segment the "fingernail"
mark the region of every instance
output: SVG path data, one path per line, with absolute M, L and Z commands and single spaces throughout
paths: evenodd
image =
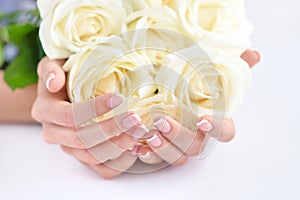
M 133 137 L 139 139 L 146 135 L 149 131 L 149 129 L 144 125 L 140 125 L 142 126 L 137 127 L 132 134 Z
M 137 146 L 134 146 L 130 151 L 132 155 L 137 156 L 138 154 L 139 148 L 141 147 Z
M 159 119 L 158 121 L 153 122 L 153 124 L 157 129 L 163 133 L 169 133 L 171 131 L 171 127 L 169 123 L 168 124 L 167 120 L 163 119 Z
M 114 108 L 120 105 L 124 100 L 125 99 L 123 95 L 121 94 L 116 94 L 114 95 L 107 100 L 107 106 L 110 108 Z
M 136 114 L 134 114 L 129 116 L 123 120 L 123 126 L 126 128 L 131 128 L 136 125 L 140 122 L 141 122 L 141 118 Z
M 128 151 L 132 151 L 134 148 L 135 147 L 132 147 L 128 148 Z
M 50 73 L 47 78 L 46 84 L 46 88 L 49 90 L 50 90 L 50 86 L 51 80 L 52 80 L 56 77 L 54 73 Z
M 159 147 L 162 143 L 162 142 L 159 137 L 155 134 L 154 134 L 152 138 L 147 139 L 148 144 L 149 143 L 154 147 Z
M 140 155 L 139 157 L 143 159 L 148 160 L 152 157 L 151 156 L 150 152 L 146 152 L 146 153 Z
M 201 121 L 197 123 L 197 127 L 203 132 L 207 132 L 211 131 L 213 127 L 212 125 L 208 120 L 205 119 L 201 120 Z

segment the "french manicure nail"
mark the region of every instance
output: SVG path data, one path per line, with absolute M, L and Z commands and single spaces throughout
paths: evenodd
M 197 123 L 197 127 L 203 132 L 208 132 L 212 130 L 213 128 L 212 124 L 208 121 L 208 120 L 205 119 L 201 120 L 201 121 Z
M 50 90 L 50 86 L 51 80 L 52 80 L 56 77 L 54 73 L 50 73 L 47 78 L 46 84 L 46 88 L 49 90 Z
M 120 105 L 124 100 L 125 99 L 123 95 L 121 94 L 116 94 L 114 95 L 107 100 L 107 106 L 110 108 L 114 108 Z
M 149 143 L 154 147 L 159 147 L 162 143 L 162 142 L 159 137 L 155 134 L 154 134 L 152 138 L 147 139 L 148 144 Z
M 131 149 L 133 150 L 130 150 L 131 154 L 135 156 L 139 155 L 138 154 L 138 152 L 140 147 L 139 146 L 135 146 Z
M 157 129 L 163 133 L 169 133 L 171 131 L 171 127 L 169 123 L 166 121 L 168 120 L 166 120 L 162 118 L 163 119 L 159 119 L 158 121 L 153 122 L 153 124 Z
M 123 120 L 123 126 L 126 128 L 131 128 L 136 125 L 140 122 L 141 122 L 141 118 L 136 114 L 132 114 L 134 115 L 129 115 L 128 117 Z
M 149 129 L 144 125 L 140 125 L 142 126 L 137 127 L 132 134 L 133 137 L 139 139 L 146 135 L 149 131 Z
M 139 157 L 143 159 L 148 160 L 152 157 L 151 156 L 150 152 L 146 152 L 146 153 L 140 155 Z

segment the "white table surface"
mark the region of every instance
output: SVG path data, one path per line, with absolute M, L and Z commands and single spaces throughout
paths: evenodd
M 263 55 L 263 60 L 253 71 L 253 84 L 243 106 L 235 117 L 237 128 L 237 136 L 231 143 L 225 144 L 219 143 L 213 152 L 204 160 L 193 159 L 185 166 L 178 168 L 170 168 L 150 174 L 140 175 L 134 175 L 126 174 L 114 180 L 103 180 L 80 164 L 75 160 L 62 152 L 58 146 L 45 144 L 42 138 L 40 125 L 0 125 L 0 200 L 31 199 L 29 200 L 42 199 L 132 199 L 155 199 L 226 200 L 253 200 L 300 199 L 300 143 L 300 80 L 300 4 L 298 0 L 247 0 L 248 15 L 256 29 L 252 37 L 255 48 L 260 49 Z

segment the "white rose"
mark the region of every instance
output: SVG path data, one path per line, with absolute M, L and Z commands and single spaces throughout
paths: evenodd
M 128 11 L 133 12 L 133 11 L 142 10 L 146 8 L 156 8 L 164 6 L 168 6 L 171 7 L 175 5 L 176 0 L 123 0 L 123 4 L 128 8 Z
M 250 83 L 251 74 L 247 63 L 240 58 L 234 57 L 227 53 L 226 52 L 214 49 L 210 49 L 209 55 L 214 55 L 210 58 L 208 55 L 200 46 L 192 46 L 169 55 L 165 59 L 162 64 L 166 68 L 161 68 L 155 80 L 159 85 L 163 85 L 169 90 L 173 91 L 174 95 L 190 110 L 199 117 L 202 115 L 210 115 L 224 117 L 231 117 L 241 104 Z
M 40 27 L 40 38 L 44 49 L 47 55 L 52 59 L 67 58 L 74 53 L 78 51 L 88 42 L 93 42 L 96 38 L 109 36 L 120 33 L 122 21 L 126 15 L 125 10 L 122 5 L 121 0 L 112 0 L 108 1 L 104 0 L 57 0 L 53 1 L 45 0 L 38 0 L 37 2 L 39 10 L 41 14 L 42 20 Z
M 138 10 L 129 14 L 126 18 L 123 27 L 123 32 L 128 31 L 145 28 L 158 28 L 170 30 L 177 30 L 179 27 L 178 19 L 176 14 L 174 10 L 166 6 L 161 6 L 163 7 L 157 7 L 153 8 L 151 7 Z
M 130 36 L 125 37 L 115 36 L 106 42 L 93 46 L 87 47 L 69 58 L 64 67 L 66 71 L 70 70 L 68 80 L 68 90 L 69 96 L 72 102 L 77 102 L 86 101 L 98 96 L 108 93 L 117 92 L 122 94 L 129 99 L 125 102 L 114 111 L 100 117 L 96 120 L 103 120 L 130 110 L 137 112 L 141 117 L 144 123 L 150 127 L 154 118 L 158 114 L 164 114 L 176 117 L 179 107 L 176 103 L 176 98 L 170 94 L 157 94 L 157 86 L 154 80 L 156 72 L 149 58 L 144 50 L 131 51 L 132 44 L 132 40 L 124 41 L 124 37 L 129 40 Z M 140 39 L 145 39 L 145 37 L 140 37 Z
M 136 111 L 141 117 L 143 121 L 147 126 L 152 127 L 152 120 L 159 114 L 165 114 L 170 116 L 177 120 L 190 129 L 195 129 L 195 125 L 198 117 L 207 114 L 211 114 L 224 116 L 230 116 L 236 109 L 239 105 L 243 97 L 249 82 L 250 74 L 246 63 L 222 51 L 212 49 L 209 55 L 214 55 L 213 62 L 199 46 L 192 46 L 187 42 L 182 42 L 180 47 L 176 46 L 172 47 L 162 55 L 160 63 L 153 63 L 150 52 L 155 50 L 155 46 L 159 45 L 157 50 L 168 45 L 165 43 L 172 42 L 169 46 L 174 45 L 174 40 L 170 41 L 164 40 L 168 36 L 167 31 L 161 33 L 163 37 L 159 37 L 159 30 L 148 29 L 150 30 L 141 30 L 114 37 L 109 40 L 83 50 L 75 55 L 71 56 L 63 68 L 67 70 L 71 69 L 69 74 L 68 89 L 70 99 L 74 102 L 86 101 L 103 94 L 113 92 L 117 92 L 122 94 L 128 98 L 126 102 L 112 112 L 98 119 L 102 120 L 129 110 Z M 169 31 L 169 38 L 174 38 L 174 33 Z M 176 38 L 181 41 L 185 39 Z
M 243 0 L 187 0 L 183 1 L 177 0 L 174 8 L 180 19 L 182 27 L 181 26 L 180 32 L 192 38 L 200 43 L 204 46 L 219 48 L 221 48 L 235 55 L 241 55 L 250 45 L 250 41 L 249 37 L 252 31 L 252 27 L 246 18 L 243 5 Z

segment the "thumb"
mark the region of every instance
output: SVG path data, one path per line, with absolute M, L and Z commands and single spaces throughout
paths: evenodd
M 38 66 L 38 74 L 39 78 L 43 83 L 49 92 L 53 93 L 57 93 L 59 91 L 64 87 L 66 79 L 65 74 L 65 73 L 62 68 L 63 65 L 65 61 L 63 60 L 51 60 L 47 57 L 44 57 L 40 62 Z

